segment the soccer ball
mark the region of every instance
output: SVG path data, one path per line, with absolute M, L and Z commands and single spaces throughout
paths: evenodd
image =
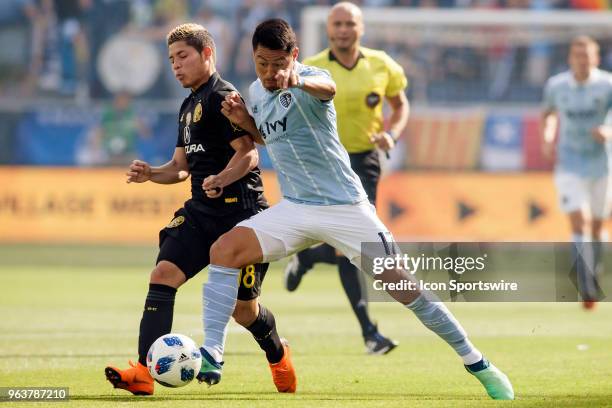
M 201 368 L 202 358 L 199 348 L 193 340 L 185 335 L 172 333 L 159 337 L 151 346 L 147 354 L 147 367 L 152 377 L 160 384 L 167 387 L 181 387 L 186 385 L 193 380 Z

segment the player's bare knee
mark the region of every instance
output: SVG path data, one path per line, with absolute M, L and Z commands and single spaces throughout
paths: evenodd
M 241 261 L 241 250 L 238 244 L 238 241 L 234 240 L 230 234 L 224 234 L 211 246 L 210 253 L 210 263 L 216 265 L 220 265 L 228 267 L 237 268 L 244 266 Z
M 232 316 L 237 323 L 244 327 L 250 326 L 257 318 L 257 304 L 256 300 L 252 302 L 242 301 L 238 301 L 235 308 Z
M 582 235 L 584 233 L 585 227 L 585 220 L 583 216 L 581 211 L 576 211 L 571 213 L 570 212 L 569 216 L 572 232 L 574 234 Z
M 170 262 L 166 261 L 160 261 L 156 266 L 151 273 L 150 278 L 150 283 L 158 284 L 162 284 L 170 286 L 177 288 L 183 284 L 186 280 L 184 274 L 177 266 Z
M 593 239 L 597 240 L 601 239 L 602 235 L 603 225 L 603 221 L 599 219 L 596 219 L 591 221 L 591 234 Z

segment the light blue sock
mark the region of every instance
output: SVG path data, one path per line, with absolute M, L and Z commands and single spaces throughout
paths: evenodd
M 221 362 L 223 358 L 224 347 L 227 331 L 227 326 L 235 307 L 238 289 L 238 276 L 240 269 L 224 267 L 210 264 L 209 268 L 208 277 L 208 282 L 203 285 L 203 322 L 205 337 L 204 348 L 217 362 Z
M 451 346 L 463 360 L 464 364 L 468 365 L 476 363 L 482 359 L 482 355 L 473 345 L 468 339 L 465 331 L 460 324 L 442 302 L 433 295 L 423 293 L 411 303 L 405 306 L 413 311 L 419 320 L 429 329 L 435 333 Z

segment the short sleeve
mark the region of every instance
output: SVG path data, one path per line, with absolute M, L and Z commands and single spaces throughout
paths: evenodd
M 178 121 L 177 126 L 178 124 L 177 135 L 177 139 L 176 146 L 177 148 L 184 147 L 184 143 L 181 130 L 181 125 L 183 114 L 184 113 L 179 113 Z
M 335 85 L 335 83 L 329 71 L 325 69 L 312 66 L 305 65 L 301 65 L 299 72 L 299 75 L 305 77 L 313 77 L 322 78 L 327 81 Z M 302 90 L 300 90 L 300 94 L 307 98 L 310 103 L 314 103 L 316 105 L 324 105 L 329 104 L 331 100 L 327 101 L 321 100 L 313 96 Z
M 233 91 L 225 90 L 215 92 L 214 97 L 211 97 L 211 102 L 213 105 L 211 108 L 218 113 L 220 126 L 220 131 L 223 136 L 228 143 L 232 142 L 234 140 L 249 134 L 239 126 L 233 123 L 228 119 L 221 113 L 221 103 L 228 94 Z
M 310 77 L 322 77 L 327 79 L 331 82 L 334 82 L 331 75 L 328 70 L 308 65 L 301 65 L 299 72 L 299 76 Z
M 556 109 L 554 98 L 554 87 L 550 78 L 546 84 L 544 88 L 543 95 L 542 109 L 546 112 L 557 110 Z
M 385 52 L 384 57 L 385 64 L 388 72 L 389 80 L 386 87 L 385 92 L 385 97 L 392 97 L 396 96 L 407 87 L 408 81 L 406 77 L 402 66 L 400 65 L 388 55 Z

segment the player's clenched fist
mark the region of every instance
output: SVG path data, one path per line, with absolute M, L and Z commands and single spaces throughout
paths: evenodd
M 607 126 L 599 126 L 593 129 L 592 128 L 591 134 L 594 140 L 600 143 L 604 143 L 611 138 L 612 138 L 612 128 L 611 128 Z
M 218 175 L 210 175 L 204 179 L 202 186 L 208 198 L 216 198 L 222 195 L 225 183 L 222 177 Z
M 380 132 L 370 136 L 370 141 L 374 144 L 380 149 L 386 152 L 390 150 L 395 146 L 395 142 L 393 138 L 389 133 L 385 132 Z
M 133 182 L 138 183 L 142 183 L 150 180 L 151 174 L 151 169 L 148 163 L 139 160 L 135 160 L 129 165 L 129 170 L 126 174 L 127 178 L 126 182 L 129 183 Z
M 296 71 L 292 68 L 287 68 L 289 69 L 279 70 L 275 76 L 277 83 L 278 88 L 283 89 L 287 89 L 293 87 L 297 87 L 299 84 L 299 77 Z
M 232 122 L 240 126 L 244 124 L 248 120 L 250 116 L 247 110 L 243 100 L 237 92 L 231 92 L 226 96 L 224 101 L 221 104 L 222 109 L 221 110 L 222 114 L 228 118 Z

